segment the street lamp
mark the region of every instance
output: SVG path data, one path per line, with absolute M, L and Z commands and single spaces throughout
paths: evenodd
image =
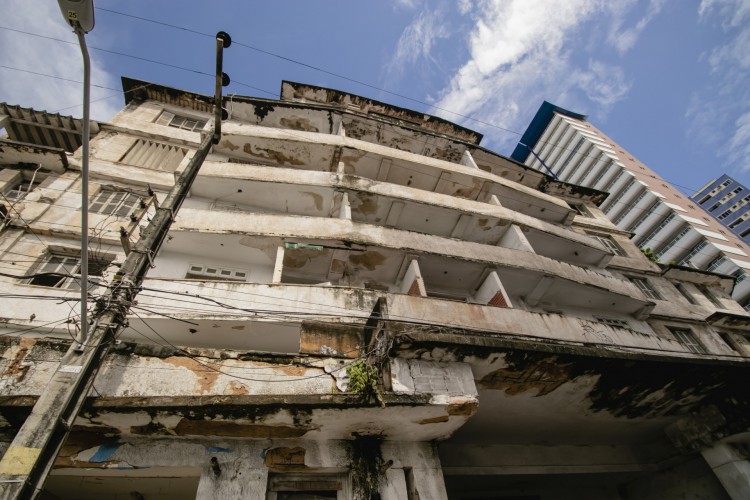
M 87 296 L 88 290 L 88 182 L 90 119 L 90 59 L 84 36 L 94 28 L 94 9 L 93 0 L 58 0 L 61 11 L 66 21 L 77 35 L 83 58 L 84 68 L 83 97 L 82 163 L 82 169 L 81 187 L 82 197 L 81 220 L 81 247 L 80 270 L 81 303 L 80 322 L 80 333 L 76 342 L 78 349 L 82 350 L 87 338 L 88 332 Z

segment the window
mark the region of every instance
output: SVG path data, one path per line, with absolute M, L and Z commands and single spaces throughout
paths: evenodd
M 129 216 L 140 199 L 136 194 L 123 191 L 116 191 L 104 189 L 98 193 L 94 199 L 89 205 L 89 212 L 124 217 Z
M 659 205 L 659 200 L 653 202 L 649 208 L 643 211 L 642 215 L 634 222 L 628 230 L 632 233 L 653 213 Z
M 57 288 L 64 288 L 74 290 L 80 290 L 80 279 L 75 276 L 80 274 L 80 255 L 72 251 L 54 251 L 49 253 L 35 270 L 33 274 L 40 275 L 29 279 L 27 283 L 33 285 Z M 89 254 L 88 267 L 88 275 L 101 277 L 106 269 L 112 262 L 113 258 L 97 254 Z M 94 287 L 95 283 L 89 283 L 89 289 Z
M 648 193 L 648 190 L 644 189 L 635 199 L 627 204 L 618 217 L 613 220 L 614 225 L 618 225 L 627 216 L 628 216 L 641 200 L 643 200 Z
M 142 139 L 138 139 L 123 157 L 120 161 L 124 163 L 150 169 L 160 170 L 170 172 L 174 172 L 185 157 L 187 153 L 187 149 L 163 143 L 159 143 Z
M 723 255 L 719 255 L 719 256 L 712 260 L 706 269 L 707 271 L 712 272 L 719 268 L 720 267 L 729 260 L 724 256 Z
M 556 173 L 557 177 L 562 177 L 563 172 L 564 172 L 572 158 L 578 151 L 584 143 L 584 139 L 582 137 L 573 149 L 562 163 L 559 169 Z
M 679 233 L 674 236 L 664 245 L 655 253 L 655 258 L 660 259 L 686 235 L 692 228 L 686 224 Z
M 661 300 L 661 296 L 656 292 L 647 279 L 643 278 L 638 278 L 632 277 L 628 279 L 647 297 L 656 300 Z
M 675 213 L 670 213 L 663 219 L 661 223 L 649 232 L 637 245 L 641 247 L 644 247 L 646 243 L 656 236 L 658 232 L 668 225 L 675 217 Z
M 731 349 L 736 352 L 740 352 L 739 348 L 732 335 L 726 332 L 718 332 L 719 336 L 726 345 Z
M 697 243 L 685 257 L 680 261 L 680 265 L 686 266 L 691 264 L 690 260 L 696 255 L 704 248 L 708 245 L 707 240 L 702 240 Z
M 159 125 L 164 125 L 190 131 L 194 131 L 203 129 L 208 121 L 177 115 L 168 111 L 163 111 L 155 122 Z
M 686 328 L 668 327 L 669 330 L 680 344 L 681 344 L 691 352 L 698 354 L 706 354 L 707 352 L 704 346 L 700 344 L 694 333 L 691 329 Z
M 607 206 L 602 210 L 607 214 L 609 214 L 611 210 L 616 209 L 621 200 L 625 195 L 631 188 L 635 183 L 635 179 L 631 178 L 617 193 L 614 197 L 607 199 Z
M 623 256 L 625 254 L 621 247 L 609 236 L 605 235 L 601 235 L 591 234 L 591 236 L 601 243 L 606 249 L 610 251 L 614 254 L 618 256 Z
M 26 197 L 25 196 L 36 188 L 40 183 L 38 180 L 33 182 L 30 180 L 24 180 L 22 179 L 14 184 L 11 188 L 4 193 L 6 198 L 10 201 L 19 201 Z
M 586 207 L 582 204 L 569 204 L 571 208 L 572 208 L 576 211 L 578 215 L 589 218 L 593 217 L 592 216 Z
M 205 279 L 227 281 L 246 281 L 249 274 L 248 271 L 229 268 L 222 268 L 217 266 L 207 265 L 190 264 L 187 272 L 185 278 L 190 279 Z
M 724 306 L 720 300 L 704 285 L 698 285 L 697 287 L 703 295 L 705 295 L 716 307 L 723 308 Z
M 606 325 L 624 328 L 629 328 L 628 322 L 623 320 L 610 318 L 596 317 L 595 319 L 600 323 L 606 324 Z
M 682 283 L 676 283 L 675 286 L 677 289 L 690 304 L 696 305 L 697 303 L 695 299 L 692 295 Z

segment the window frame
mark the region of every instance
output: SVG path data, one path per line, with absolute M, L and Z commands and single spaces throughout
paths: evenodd
M 606 249 L 610 251 L 616 256 L 626 256 L 624 249 L 609 235 L 600 234 L 594 233 L 586 233 L 590 236 L 594 238 L 602 244 Z
M 586 218 L 593 218 L 593 216 L 585 205 L 580 203 L 569 203 L 569 206 L 579 215 Z
M 630 325 L 628 321 L 620 319 L 597 316 L 595 318 L 598 323 L 604 324 L 608 326 L 623 328 L 630 328 Z
M 719 308 L 724 309 L 725 307 L 723 303 L 720 298 L 715 295 L 706 285 L 701 284 L 696 286 L 700 293 L 704 296 L 715 306 Z
M 25 284 L 29 285 L 70 290 L 80 290 L 80 277 L 81 261 L 79 249 L 59 248 L 49 248 L 32 268 L 34 270 L 29 274 L 58 273 L 65 276 L 37 276 L 24 280 Z M 89 253 L 88 275 L 101 277 L 114 260 L 114 256 L 107 254 L 101 254 Z M 90 282 L 88 287 L 89 291 L 97 284 Z M 53 263 L 54 259 L 60 262 Z
M 247 282 L 251 274 L 249 270 L 229 267 L 218 266 L 209 264 L 197 263 L 190 262 L 186 271 L 184 279 L 208 280 L 213 281 Z
M 702 344 L 693 330 L 687 327 L 679 326 L 666 326 L 669 331 L 677 341 L 679 343 L 689 351 L 695 354 L 707 354 L 709 353 L 705 346 Z
M 9 202 L 17 202 L 22 201 L 25 197 L 36 189 L 44 179 L 27 179 L 22 176 L 19 180 L 13 183 L 10 187 L 5 190 L 3 194 Z
M 194 132 L 199 132 L 203 130 L 208 122 L 209 121 L 180 114 L 164 109 L 155 120 L 156 124 Z M 193 122 L 191 126 L 186 126 L 189 122 Z
M 655 288 L 651 284 L 647 278 L 643 277 L 628 276 L 628 280 L 636 286 L 643 295 L 650 299 L 657 300 L 663 300 L 661 296 Z
M 114 215 L 120 217 L 128 217 L 136 210 L 138 203 L 142 198 L 138 195 L 129 191 L 105 188 L 102 188 L 89 203 L 89 212 L 104 215 Z

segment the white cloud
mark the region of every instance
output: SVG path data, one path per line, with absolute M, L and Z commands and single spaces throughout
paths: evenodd
M 473 6 L 472 5 L 472 0 L 459 0 L 457 6 L 458 10 L 461 15 L 464 15 L 470 12 Z
M 735 162 L 740 164 L 743 170 L 750 170 L 750 111 L 747 111 L 737 119 L 735 123 L 736 129 L 730 140 L 728 149 L 731 161 Z
M 697 10 L 702 23 L 719 25 L 724 33 L 722 41 L 710 50 L 706 59 L 710 70 L 710 83 L 703 92 L 695 92 L 685 116 L 692 120 L 689 132 L 706 145 L 715 148 L 728 163 L 724 168 L 750 171 L 750 87 L 746 84 L 750 79 L 750 0 L 703 0 Z
M 0 11 L 5 13 L 3 24 L 10 28 L 75 42 L 68 44 L 5 30 L 0 30 L 0 44 L 3 48 L 0 57 L 1 65 L 77 81 L 83 81 L 83 63 L 76 37 L 64 22 L 57 3 L 53 1 L 34 1 L 0 0 Z M 5 68 L 0 68 L 0 99 L 7 103 L 81 117 L 82 85 Z M 106 120 L 120 109 L 121 98 L 97 99 L 119 93 L 117 91 L 92 88 L 91 93 L 92 102 L 91 115 L 93 119 Z M 116 89 L 120 88 L 120 82 L 102 68 L 96 54 L 92 52 L 92 84 Z
M 601 0 L 569 0 L 562 2 L 539 0 L 481 0 L 471 14 L 475 24 L 469 35 L 469 58 L 451 78 L 435 105 L 435 112 L 449 119 L 461 121 L 461 116 L 448 110 L 508 129 L 522 130 L 527 124 L 526 108 L 533 108 L 546 99 L 564 105 L 583 105 L 587 107 L 594 103 L 599 114 L 604 114 L 615 103 L 625 97 L 630 87 L 624 72 L 616 64 L 607 64 L 590 58 L 586 67 L 574 62 L 574 55 L 580 59 L 582 48 L 574 46 L 576 41 L 582 47 L 583 27 L 593 20 L 605 20 L 614 15 L 609 3 Z M 509 145 L 518 140 L 516 136 L 482 127 L 491 141 L 496 140 L 502 145 Z M 626 8 L 620 7 L 617 15 L 623 15 Z M 469 120 L 468 126 L 477 125 Z M 585 112 L 585 108 L 573 108 Z
M 410 9 L 414 9 L 418 7 L 422 0 L 394 0 L 394 4 L 397 8 Z
M 668 0 L 650 0 L 646 13 L 631 27 L 622 29 L 622 21 L 625 16 L 621 15 L 622 11 L 631 8 L 634 2 L 613 2 L 610 7 L 613 17 L 613 25 L 608 36 L 608 42 L 617 49 L 620 54 L 624 54 L 634 46 L 645 28 L 662 10 Z
M 740 26 L 747 17 L 750 16 L 750 1 L 746 0 L 702 0 L 698 10 L 699 16 L 704 19 L 717 11 L 720 16 L 724 18 L 723 23 L 725 28 Z
M 599 105 L 603 112 L 605 113 L 617 102 L 623 99 L 630 89 L 630 85 L 626 80 L 623 70 L 618 67 L 598 61 L 590 61 L 588 70 L 577 73 L 574 79 L 580 88 L 585 94 L 589 100 Z
M 388 77 L 399 75 L 407 66 L 411 66 L 418 61 L 425 60 L 438 64 L 431 53 L 437 40 L 449 37 L 448 25 L 445 21 L 443 5 L 436 8 L 423 10 L 415 17 L 411 24 L 406 27 L 399 38 L 394 55 L 387 67 L 387 73 Z

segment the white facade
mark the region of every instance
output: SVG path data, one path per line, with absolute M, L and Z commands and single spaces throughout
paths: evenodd
M 515 497 L 552 498 L 654 498 L 698 492 L 710 499 L 749 491 L 731 478 L 749 478 L 741 443 L 748 428 L 744 380 L 750 363 L 750 316 L 731 296 L 734 280 L 717 274 L 651 263 L 605 215 L 614 211 L 599 192 L 559 181 L 479 146 L 479 134 L 437 118 L 331 89 L 284 82 L 280 100 L 232 96 L 220 143 L 214 145 L 130 309 L 128 324 L 104 359 L 87 406 L 80 415 L 47 483 L 48 492 L 60 498 L 317 498 L 406 500 Z M 36 128 L 75 135 L 77 123 L 29 125 L 31 110 L 5 106 L 8 138 L 0 142 L 0 191 L 7 216 L 0 238 L 1 300 L 0 427 L 8 444 L 75 334 L 80 203 L 80 156 L 53 148 L 55 138 L 38 136 Z M 127 106 L 91 140 L 92 308 L 107 309 L 102 293 L 142 231 L 211 126 L 211 98 L 154 84 L 124 79 Z M 356 391 L 355 363 L 374 369 L 377 387 Z M 17 449 L 9 448 L 0 464 L 0 480 L 11 480 L 18 471 Z M 597 177 L 601 169 L 576 157 L 575 175 Z M 599 182 L 635 186 L 632 176 L 610 175 Z
M 518 147 L 512 157 L 538 170 L 545 171 L 549 168 L 560 180 L 610 193 L 600 207 L 605 214 L 619 228 L 632 234 L 632 240 L 639 248 L 652 250 L 659 262 L 678 264 L 730 275 L 738 279 L 732 296 L 746 308 L 750 308 L 750 281 L 745 270 L 750 269 L 750 247 L 730 231 L 725 228 L 693 201 L 668 183 L 581 116 L 545 102 L 538 115 L 540 124 L 535 124 L 537 133 L 525 138 L 535 142 Z M 529 153 L 529 146 L 535 154 Z

